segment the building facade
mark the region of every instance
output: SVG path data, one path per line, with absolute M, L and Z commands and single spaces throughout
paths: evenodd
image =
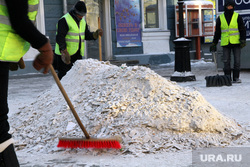
M 176 39 L 175 24 L 175 6 L 179 0 L 98 0 L 82 0 L 86 3 L 87 9 L 86 19 L 90 30 L 95 31 L 98 27 L 98 17 L 100 17 L 102 29 L 105 31 L 101 41 L 102 45 L 102 60 L 138 60 L 140 64 L 149 64 L 153 65 L 169 63 L 174 61 L 174 45 L 173 40 Z M 56 25 L 58 21 L 63 15 L 69 11 L 78 0 L 40 0 L 39 11 L 37 19 L 37 28 L 49 38 L 53 47 L 55 47 Z M 99 59 L 99 43 L 97 39 L 96 41 L 86 41 L 86 58 L 90 58 Z M 35 72 L 31 65 L 37 51 L 31 48 L 29 52 L 23 57 L 27 65 L 27 69 L 23 70 L 18 70 L 22 73 Z M 210 58 L 209 49 L 210 43 L 205 43 L 203 38 L 201 38 L 201 57 Z M 192 41 L 190 51 L 191 59 L 195 59 L 195 39 L 191 39 Z M 223 0 L 208 0 L 217 4 L 217 1 L 225 1 Z
M 168 58 L 164 58 L 171 50 L 171 30 L 174 30 L 174 26 L 170 20 L 174 21 L 174 13 L 168 12 L 170 10 L 174 9 L 174 0 L 135 0 L 131 1 L 117 0 L 84 0 L 87 7 L 87 14 L 86 19 L 91 31 L 95 31 L 98 27 L 98 17 L 101 17 L 101 26 L 104 31 L 104 35 L 102 38 L 102 60 L 139 59 L 141 64 L 146 64 L 159 63 L 159 61 L 168 62 L 172 60 Z M 53 46 L 55 43 L 55 29 L 58 19 L 65 13 L 65 9 L 69 11 L 77 0 L 52 0 L 54 1 L 44 0 L 44 8 L 46 33 L 49 37 Z M 98 40 L 96 41 L 86 41 L 87 48 L 85 57 L 89 58 L 98 58 Z M 120 45 L 121 42 L 132 41 L 134 37 L 137 41 L 137 44 Z M 122 31 L 124 33 L 118 33 Z M 154 62 L 154 57 L 156 57 Z
M 87 7 L 87 13 L 86 18 L 90 31 L 95 31 L 98 27 L 98 17 L 101 17 L 101 26 L 104 31 L 104 34 L 102 38 L 102 60 L 108 60 L 135 59 L 140 60 L 140 64 L 149 64 L 166 63 L 172 61 L 173 54 L 170 53 L 173 48 L 171 40 L 174 39 L 174 4 L 178 1 L 174 0 L 135 0 L 131 1 L 117 0 L 84 0 Z M 55 47 L 56 23 L 65 13 L 69 11 L 78 0 L 40 0 L 39 13 L 37 23 L 39 30 L 49 38 L 53 47 Z M 127 37 L 131 35 L 139 35 L 138 39 L 138 44 L 133 46 L 129 45 L 120 45 L 118 43 L 127 39 L 119 36 L 117 31 L 121 30 L 120 25 L 125 25 L 129 20 L 132 25 L 137 24 L 137 32 L 128 27 L 122 27 L 130 30 L 124 34 Z M 86 41 L 86 58 L 99 58 L 98 51 L 98 40 L 94 41 Z M 32 49 L 24 57 L 25 61 L 33 60 L 37 52 Z M 117 13 L 119 13 L 124 16 L 123 21 L 118 23 L 119 19 Z M 125 12 L 131 5 L 135 5 L 131 9 L 133 13 Z M 133 17 L 137 17 L 136 23 L 134 22 Z M 170 58 L 167 56 L 169 53 L 172 57 Z

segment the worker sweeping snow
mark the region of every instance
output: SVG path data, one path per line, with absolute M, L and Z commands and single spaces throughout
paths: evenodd
M 39 70 L 44 69 L 43 73 L 47 73 L 49 69 L 49 65 L 53 62 L 53 51 L 48 39 L 42 34 L 37 30 L 34 24 L 36 18 L 38 3 L 40 1 L 32 0 L 2 0 L 0 7 L 1 12 L 0 15 L 1 16 L 0 23 L 0 59 L 0 102 L 1 100 L 0 107 L 0 166 L 11 167 L 18 167 L 19 165 L 14 149 L 12 136 L 9 132 L 10 127 L 8 121 L 8 102 L 7 104 L 8 90 L 9 70 L 16 70 L 20 67 L 21 68 L 25 68 L 24 62 L 22 58 L 29 49 L 30 44 L 41 53 L 36 57 L 33 64 L 35 69 Z

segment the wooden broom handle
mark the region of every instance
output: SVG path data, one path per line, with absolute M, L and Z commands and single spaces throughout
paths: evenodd
M 101 37 L 100 34 L 98 40 L 99 40 L 98 44 L 99 42 L 99 60 L 102 61 L 102 42 L 101 44 L 102 40 L 101 42 Z M 100 17 L 98 17 L 98 29 L 102 28 L 101 27 Z
M 90 139 L 90 137 L 84 126 L 81 121 L 71 102 L 68 96 L 61 83 L 52 65 L 50 65 L 50 69 L 55 81 L 56 81 L 57 85 L 59 88 L 64 97 L 72 112 L 77 122 L 82 130 L 84 134 L 87 139 Z

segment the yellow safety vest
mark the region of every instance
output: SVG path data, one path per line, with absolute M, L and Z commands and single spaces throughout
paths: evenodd
M 237 23 L 238 16 L 239 14 L 235 12 L 234 13 L 232 17 L 231 21 L 229 25 L 228 24 L 225 17 L 224 13 L 220 15 L 221 27 L 221 46 L 225 46 L 229 44 L 229 43 L 234 44 L 240 44 L 240 34 L 238 28 L 238 21 Z
M 25 53 L 29 50 L 30 44 L 18 35 L 14 30 L 11 25 L 9 18 L 8 10 L 4 0 L 1 0 L 0 3 L 0 61 L 13 62 L 17 62 L 19 61 L 21 57 L 23 57 Z M 35 23 L 37 12 L 38 10 L 39 0 L 28 0 L 29 9 L 28 14 L 29 19 L 34 23 Z
M 69 55 L 71 55 L 71 56 L 75 54 L 79 48 L 79 43 L 81 43 L 80 55 L 84 56 L 85 42 L 85 35 L 86 23 L 84 19 L 81 20 L 79 26 L 79 28 L 75 21 L 69 13 L 68 13 L 63 16 L 65 18 L 68 25 L 69 29 L 65 37 L 67 52 L 68 50 Z M 59 55 L 61 55 L 59 48 L 59 46 L 57 42 L 55 48 L 55 53 Z M 80 40 L 81 38 L 81 42 Z

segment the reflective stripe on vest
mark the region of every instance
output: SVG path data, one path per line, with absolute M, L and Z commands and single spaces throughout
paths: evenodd
M 240 34 L 238 28 L 238 21 L 237 23 L 238 16 L 239 14 L 235 12 L 234 13 L 232 17 L 231 21 L 229 25 L 228 24 L 225 17 L 224 13 L 220 15 L 221 27 L 221 46 L 225 46 L 229 44 L 229 43 L 234 44 L 239 44 L 240 42 Z
M 1 0 L 0 3 L 0 61 L 17 62 L 18 62 L 23 55 L 29 50 L 30 44 L 22 38 L 12 29 L 7 8 L 7 7 L 4 0 Z M 28 0 L 28 9 L 29 7 L 28 15 L 29 19 L 34 23 L 35 23 L 37 12 L 38 10 L 39 0 Z
M 69 55 L 73 55 L 78 51 L 79 47 L 79 42 L 81 45 L 80 53 L 83 57 L 84 56 L 85 42 L 85 35 L 86 23 L 84 19 L 81 20 L 79 26 L 79 28 L 75 21 L 69 13 L 68 13 L 63 16 L 66 20 L 67 24 L 69 28 L 69 29 L 65 37 L 67 52 L 68 50 Z M 59 52 L 59 47 L 58 43 L 56 43 L 55 52 L 56 54 L 61 55 L 60 50 Z M 80 40 L 81 38 L 81 42 Z

